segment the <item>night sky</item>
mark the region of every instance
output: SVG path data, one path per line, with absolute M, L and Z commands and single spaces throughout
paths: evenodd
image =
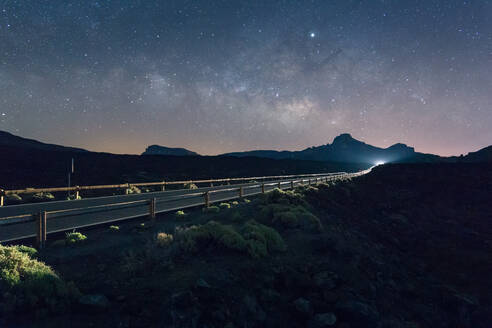
M 337 135 L 344 132 L 373 145 L 386 147 L 399 141 L 413 146 L 419 151 L 446 155 L 466 153 L 492 144 L 492 1 L 414 0 L 264 1 L 161 1 L 1 0 L 0 5 L 0 130 L 43 141 L 117 153 L 141 153 L 150 143 L 185 148 L 205 154 L 255 149 L 298 149 L 329 143 Z

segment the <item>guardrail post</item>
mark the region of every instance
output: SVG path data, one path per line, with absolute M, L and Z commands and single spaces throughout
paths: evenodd
M 205 207 L 209 207 L 210 205 L 210 196 L 208 191 L 204 193 Z
M 265 193 L 265 185 L 266 184 L 262 183 L 261 188 L 262 193 Z
M 239 197 L 242 198 L 243 198 L 244 194 L 244 191 L 242 185 L 239 189 Z
M 4 195 L 2 195 L 4 194 L 0 195 L 0 207 L 4 206 Z
M 161 187 L 161 191 L 165 191 L 165 183 L 163 180 L 163 183 Z
M 156 218 L 156 198 L 151 198 L 149 202 L 149 217 L 152 221 L 153 220 Z
M 293 191 L 294 187 L 294 181 L 291 181 L 290 186 L 291 184 L 291 188 Z
M 37 227 L 36 232 L 36 244 L 39 249 L 41 249 L 45 247 L 47 236 L 47 214 L 44 210 L 43 212 L 39 212 L 37 215 L 36 224 Z
M 278 189 L 281 189 L 281 182 L 278 182 Z

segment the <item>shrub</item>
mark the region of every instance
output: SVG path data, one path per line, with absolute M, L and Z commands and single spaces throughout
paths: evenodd
M 115 225 L 110 225 L 112 226 L 109 226 L 110 231 L 111 231 L 115 232 L 120 230 L 120 227 Z
M 179 249 L 185 252 L 195 252 L 206 246 L 213 246 L 240 251 L 245 249 L 246 245 L 244 238 L 230 226 L 223 225 L 214 221 L 211 221 L 203 225 L 195 225 L 183 230 L 177 230 L 176 239 Z
M 21 204 L 23 201 L 22 197 L 17 194 L 8 194 L 5 198 L 6 203 L 9 204 L 13 205 L 17 204 Z
M 303 198 L 303 195 L 297 192 L 297 190 L 292 191 L 292 190 L 283 191 L 283 190 L 276 188 L 270 192 L 263 195 L 263 199 L 262 200 L 264 204 L 275 203 L 275 204 L 296 205 L 301 205 L 306 206 L 307 204 Z
M 67 233 L 66 236 L 65 241 L 67 245 L 71 245 L 80 243 L 85 241 L 87 238 L 86 236 L 79 232 L 70 232 L 72 233 Z
M 173 240 L 173 235 L 162 232 L 161 232 L 157 234 L 156 238 L 156 242 L 159 247 L 165 247 L 171 244 Z
M 183 185 L 183 189 L 198 189 L 197 185 L 193 183 L 186 183 Z
M 177 218 L 182 218 L 186 216 L 185 212 L 181 210 L 180 210 L 176 212 L 175 215 Z
M 140 194 L 141 192 L 141 191 L 138 187 L 134 186 L 130 186 L 132 187 L 126 189 L 126 194 Z
M 149 226 L 144 223 L 140 223 L 137 227 L 138 230 L 142 231 L 146 230 L 150 228 L 150 226 Z
M 220 211 L 219 207 L 215 206 L 211 206 L 207 207 L 204 207 L 202 210 L 203 213 L 218 213 Z
M 234 201 L 230 204 L 233 206 L 235 206 L 239 205 L 239 202 L 238 201 Z
M 249 255 L 254 258 L 264 257 L 273 252 L 282 251 L 286 251 L 286 246 L 283 239 L 278 232 L 274 229 L 258 223 L 253 220 L 245 224 L 242 229 L 242 234 L 247 242 L 247 250 Z
M 301 206 L 297 206 L 293 207 L 288 207 L 273 213 L 272 223 L 278 223 L 284 227 L 289 228 L 301 228 L 309 230 L 315 230 L 319 231 L 322 227 L 320 220 L 314 215 L 305 208 Z
M 25 252 L 19 250 L 19 247 L 13 246 L 8 247 L 0 245 L 0 291 L 0 313 L 7 313 L 19 310 L 25 311 L 31 308 L 41 311 L 46 310 L 59 313 L 64 311 L 71 301 L 77 298 L 79 294 L 78 290 L 71 284 L 66 284 L 49 266 L 31 257 Z
M 273 191 L 262 196 L 261 215 L 267 222 L 278 225 L 285 228 L 299 228 L 318 231 L 322 229 L 321 221 L 307 209 L 310 207 L 304 199 L 304 195 L 298 192 L 301 190 L 289 191 L 283 191 L 279 189 L 274 189 Z M 305 189 L 311 192 L 316 188 L 306 187 Z
M 73 194 L 71 196 L 70 194 L 67 198 L 67 200 L 80 200 L 83 198 L 79 195 Z
M 254 258 L 264 257 L 275 251 L 284 251 L 286 247 L 282 237 L 273 229 L 253 221 L 249 221 L 238 231 L 231 226 L 218 223 L 213 220 L 203 225 L 193 226 L 180 230 L 175 234 L 177 247 L 180 251 L 185 252 L 194 253 L 205 248 L 210 247 L 220 248 L 245 253 Z
M 34 202 L 42 202 L 54 200 L 56 198 L 50 193 L 46 193 L 40 192 L 32 195 L 32 199 L 30 199 Z
M 249 203 L 252 201 L 248 199 L 244 199 L 244 201 L 243 199 L 244 203 Z
M 37 257 L 38 251 L 34 248 L 23 245 L 16 245 L 18 246 L 14 246 L 18 251 L 26 254 L 33 259 Z
M 219 206 L 221 209 L 230 209 L 231 207 L 232 206 L 228 203 L 222 202 L 224 203 L 220 203 Z

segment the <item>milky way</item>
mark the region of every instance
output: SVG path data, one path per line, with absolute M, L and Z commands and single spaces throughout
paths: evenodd
M 492 144 L 492 1 L 376 1 L 152 1 L 148 0 L 134 1 L 23 1 L 3 0 L 0 4 L 0 130 L 49 142 L 117 153 L 140 153 L 150 144 L 183 147 L 205 154 L 254 149 L 301 149 L 330 142 L 334 136 L 346 131 L 368 143 L 385 147 L 397 142 L 407 143 L 420 151 L 445 155 L 465 153 Z

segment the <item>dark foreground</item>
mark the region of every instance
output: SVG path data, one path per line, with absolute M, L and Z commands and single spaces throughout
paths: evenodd
M 74 300 L 69 308 L 44 310 L 38 306 L 34 309 L 18 309 L 22 315 L 7 313 L 1 327 L 354 327 L 451 327 L 490 328 L 492 323 L 492 215 L 492 167 L 484 165 L 397 165 L 378 167 L 366 176 L 332 185 L 321 185 L 317 188 L 303 188 L 295 193 L 275 192 L 247 204 L 241 203 L 215 213 L 189 212 L 185 217 L 161 216 L 155 225 L 140 225 L 141 221 L 121 224 L 118 232 L 107 228 L 87 232 L 88 240 L 70 247 L 56 242 L 40 254 L 40 258 L 49 264 L 67 281 L 73 281 L 83 295 L 95 295 L 81 304 Z M 155 237 L 159 231 L 175 235 L 172 242 L 159 244 Z M 274 228 L 284 241 L 276 239 L 268 227 Z M 185 229 L 192 224 L 199 228 Z M 211 220 L 218 222 L 206 225 Z

